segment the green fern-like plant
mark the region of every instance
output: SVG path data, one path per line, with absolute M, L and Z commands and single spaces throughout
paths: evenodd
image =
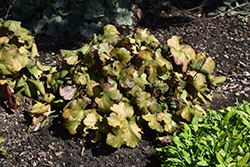
M 207 115 L 202 116 L 204 122 L 199 122 L 195 116 L 190 124 L 184 123 L 181 133 L 177 134 L 177 133 L 164 139 L 166 141 L 168 140 L 167 146 L 161 148 L 157 148 L 158 151 L 162 152 L 162 167 L 192 167 L 209 166 L 242 167 L 246 167 L 250 166 L 250 160 L 249 162 L 250 154 L 249 155 L 250 147 L 249 141 L 250 133 L 250 103 L 244 100 L 242 104 L 237 102 L 235 106 L 224 108 L 219 111 L 209 110 Z

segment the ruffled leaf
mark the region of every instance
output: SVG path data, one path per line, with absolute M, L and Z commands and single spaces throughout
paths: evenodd
M 89 99 L 85 98 L 86 99 L 81 99 L 72 101 L 67 108 L 63 111 L 62 116 L 64 117 L 65 121 L 64 125 L 66 129 L 68 129 L 70 134 L 76 134 L 78 131 L 78 129 L 82 123 L 82 121 L 86 116 L 87 114 L 92 112 L 92 110 L 84 110 L 85 108 L 89 103 Z
M 98 39 L 102 41 L 102 42 L 115 43 L 118 39 L 120 33 L 117 30 L 115 26 L 109 24 L 105 26 L 104 25 L 103 31 L 104 31 L 103 35 L 98 37 Z
M 181 45 L 179 44 L 179 40 L 177 36 L 173 36 L 172 38 L 167 41 L 168 46 L 169 46 L 175 62 L 178 65 L 182 65 L 182 70 L 184 73 L 187 69 L 189 63 L 192 59 L 196 59 L 195 55 L 195 51 L 190 47 L 192 46 L 186 45 Z
M 114 104 L 110 109 L 113 111 L 107 119 L 108 120 L 108 124 L 113 127 L 112 132 L 113 133 L 110 132 L 107 136 L 106 142 L 113 147 L 118 148 L 119 148 L 123 145 L 126 144 L 126 145 L 134 148 L 141 139 L 141 133 L 140 135 L 141 129 L 137 126 L 136 121 L 134 115 L 133 107 L 131 106 L 127 103 L 120 102 L 119 104 Z

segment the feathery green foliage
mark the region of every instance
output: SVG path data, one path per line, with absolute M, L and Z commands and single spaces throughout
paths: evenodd
M 157 148 L 157 150 L 164 153 L 162 157 L 162 167 L 193 167 L 204 166 L 243 167 L 247 167 L 250 165 L 249 156 L 250 146 L 249 142 L 250 132 L 250 103 L 244 100 L 243 103 L 236 103 L 236 106 L 224 108 L 219 111 L 209 110 L 207 115 L 202 116 L 203 120 L 201 123 L 195 116 L 190 124 L 183 123 L 183 127 L 180 134 L 174 134 L 173 137 L 167 137 L 169 140 L 169 145 L 162 148 Z

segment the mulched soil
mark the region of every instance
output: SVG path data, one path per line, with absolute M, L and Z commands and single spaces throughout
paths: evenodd
M 214 73 L 217 76 L 223 75 L 227 77 L 226 82 L 213 89 L 214 93 L 214 100 L 209 104 L 212 109 L 218 110 L 222 107 L 231 106 L 237 101 L 242 102 L 242 100 L 250 101 L 250 27 L 250 23 L 243 22 L 236 17 L 224 17 L 208 18 L 205 13 L 214 6 L 202 6 L 194 0 L 144 0 L 144 4 L 133 4 L 137 10 L 133 25 L 128 27 L 124 26 L 118 26 L 119 32 L 123 35 L 128 35 L 136 31 L 137 28 L 148 28 L 152 34 L 156 36 L 161 42 L 165 43 L 171 36 L 176 35 L 182 38 L 183 43 L 191 45 L 198 52 L 205 52 L 215 60 L 216 66 Z M 68 132 L 64 130 L 62 125 L 63 119 L 59 117 L 49 119 L 41 130 L 31 133 L 26 132 L 31 120 L 27 113 L 31 100 L 24 97 L 20 103 L 18 110 L 14 113 L 8 110 L 3 101 L 0 101 L 0 136 L 8 139 L 0 147 L 4 148 L 9 154 L 8 158 L 0 157 L 0 166 L 7 167 L 49 166 L 58 167 L 64 166 L 71 167 L 133 167 L 152 166 L 156 167 L 160 166 L 160 154 L 155 151 L 155 147 L 159 146 L 160 142 L 154 139 L 153 133 L 148 132 L 135 148 L 123 147 L 117 150 L 108 146 L 103 142 L 92 144 L 89 138 L 83 138 L 79 136 L 70 136 Z M 70 37 L 66 35 L 56 38 L 41 36 L 36 36 L 36 43 L 40 54 L 36 57 L 44 64 L 53 65 L 57 65 L 61 63 L 60 49 L 76 49 L 82 46 L 89 39 L 80 36 Z M 140 15 L 140 9 L 144 15 L 139 19 Z

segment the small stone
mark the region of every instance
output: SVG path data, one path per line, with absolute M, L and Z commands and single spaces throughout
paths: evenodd
M 245 97 L 249 97 L 249 94 L 245 93 L 244 94 Z
M 243 80 L 241 80 L 241 83 L 245 85 L 249 84 L 250 82 L 248 82 L 246 78 Z
M 250 73 L 248 71 L 244 71 L 243 74 L 247 76 L 250 76 Z
M 241 93 L 237 92 L 236 91 L 235 96 L 240 96 L 240 94 Z
M 64 152 L 62 151 L 58 152 L 55 152 L 55 155 L 58 156 L 62 155 Z
M 46 157 L 46 153 L 42 151 L 43 152 L 38 152 L 39 157 Z
M 250 91 L 250 87 L 245 87 L 244 90 L 245 92 Z

